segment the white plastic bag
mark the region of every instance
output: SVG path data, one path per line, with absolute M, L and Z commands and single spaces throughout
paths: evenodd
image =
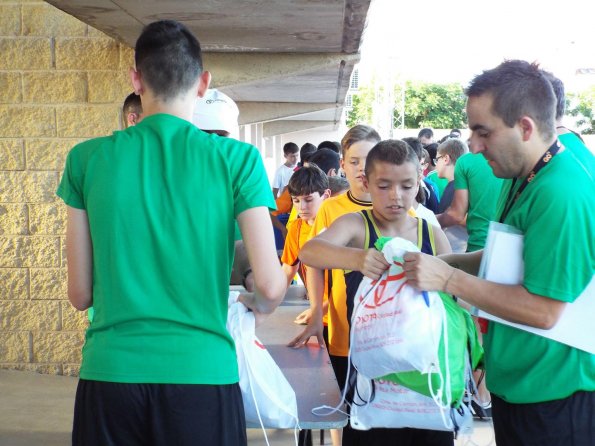
M 418 247 L 406 240 L 399 238 L 394 238 L 385 244 L 382 252 L 391 266 L 377 282 L 364 277 L 355 295 L 351 327 L 351 357 L 354 365 L 358 372 L 373 379 L 392 373 L 412 371 L 416 370 L 423 373 L 435 370 L 438 363 L 438 350 L 444 315 L 444 308 L 440 296 L 434 292 L 421 292 L 407 284 L 403 271 L 403 255 L 408 251 L 419 251 Z
M 298 424 L 298 412 L 295 392 L 269 353 L 256 336 L 254 315 L 242 303 L 237 301 L 239 292 L 230 292 L 227 328 L 235 342 L 239 371 L 240 380 L 239 384 L 242 392 L 246 422 L 260 425 L 264 428 L 295 428 Z
M 467 404 L 462 404 L 456 409 L 445 408 L 437 405 L 433 398 L 428 397 L 388 380 L 370 380 L 358 373 L 356 390 L 351 408 L 350 421 L 351 427 L 358 430 L 368 430 L 372 428 L 411 428 L 461 432 L 462 433 L 469 433 L 472 428 L 472 416 Z M 372 385 L 374 390 L 372 395 Z

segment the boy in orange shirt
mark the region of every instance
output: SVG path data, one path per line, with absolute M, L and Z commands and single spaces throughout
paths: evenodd
M 287 278 L 288 288 L 299 269 L 302 280 L 306 283 L 306 272 L 305 265 L 301 264 L 298 257 L 301 247 L 309 240 L 313 223 L 320 207 L 324 200 L 330 197 L 330 192 L 328 179 L 325 173 L 315 165 L 305 165 L 293 174 L 288 184 L 288 188 L 294 207 L 298 210 L 299 218 L 289 223 L 287 227 L 287 235 L 283 252 L 281 258 L 283 270 Z

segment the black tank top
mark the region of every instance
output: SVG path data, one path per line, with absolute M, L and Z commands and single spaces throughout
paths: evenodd
M 360 271 L 344 271 L 346 287 L 347 307 L 347 318 L 351 327 L 351 318 L 354 307 L 354 297 L 361 282 L 364 276 Z M 432 255 L 436 255 L 432 226 L 424 219 L 417 217 L 418 223 L 418 241 L 417 245 L 421 252 Z M 365 224 L 366 232 L 364 244 L 364 249 L 372 248 L 381 235 L 375 221 L 371 210 L 363 210 L 357 213 L 362 215 Z

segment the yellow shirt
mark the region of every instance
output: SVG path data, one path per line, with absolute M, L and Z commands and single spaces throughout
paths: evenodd
M 328 345 L 330 354 L 337 356 L 348 356 L 349 346 L 349 326 L 347 318 L 346 289 L 343 270 L 332 270 L 329 284 L 328 271 L 325 271 L 325 287 L 326 293 L 329 297 L 328 314 L 328 332 L 329 338 Z M 312 228 L 312 237 L 319 234 L 329 227 L 335 219 L 345 214 L 371 208 L 371 202 L 358 200 L 349 192 L 325 200 L 321 205 Z

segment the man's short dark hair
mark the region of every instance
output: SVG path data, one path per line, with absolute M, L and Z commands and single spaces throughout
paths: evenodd
M 556 120 L 560 120 L 564 116 L 566 107 L 565 88 L 563 83 L 560 79 L 553 75 L 553 73 L 545 71 L 541 72 L 550 83 L 552 87 L 554 94 L 556 98 L 556 114 L 555 116 Z
M 300 161 L 302 166 L 304 164 L 303 163 L 308 161 L 311 156 L 316 152 L 317 148 L 314 144 L 310 143 L 306 143 L 301 146 L 300 151 Z
M 319 150 L 323 148 L 329 149 L 335 151 L 336 153 L 340 153 L 341 149 L 341 145 L 339 142 L 329 141 L 327 141 L 329 140 L 321 142 L 318 146 Z
M 422 137 L 430 139 L 433 138 L 434 134 L 432 129 L 430 128 L 423 128 L 419 131 L 418 135 L 418 139 L 421 139 Z
M 529 116 L 535 121 L 541 136 L 544 141 L 550 140 L 555 134 L 555 109 L 556 99 L 551 85 L 544 75 L 538 65 L 520 60 L 509 60 L 492 69 L 485 71 L 473 79 L 465 91 L 466 95 L 470 97 L 475 97 L 488 94 L 493 98 L 492 113 L 501 118 L 507 126 L 512 128 L 522 116 Z
M 422 151 L 424 150 L 423 146 L 419 140 L 418 138 L 412 137 L 406 137 L 401 139 L 408 144 L 414 151 L 418 157 L 418 158 L 421 162 L 422 156 Z
M 326 174 L 316 165 L 310 164 L 300 168 L 300 169 L 293 173 L 288 184 L 288 191 L 291 196 L 303 196 L 318 192 L 322 195 L 329 187 L 328 179 Z
M 200 44 L 194 35 L 181 23 L 171 20 L 162 20 L 146 25 L 135 44 L 135 59 L 136 69 L 157 98 L 166 101 L 175 98 L 190 89 L 197 81 L 202 71 L 202 61 Z
M 348 130 L 344 136 L 341 141 L 341 151 L 344 159 L 346 157 L 346 153 L 352 145 L 358 142 L 363 141 L 379 142 L 381 138 L 377 131 L 371 127 L 366 125 L 359 124 L 355 126 Z
M 308 162 L 312 164 L 316 164 L 322 171 L 328 174 L 331 169 L 336 169 L 334 170 L 338 172 L 340 168 L 340 158 L 338 153 L 330 149 L 326 148 L 319 148 L 310 158 Z
M 283 151 L 284 155 L 292 154 L 294 153 L 298 153 L 300 149 L 299 148 L 296 143 L 291 142 L 287 142 L 283 147 Z
M 370 175 L 374 170 L 375 165 L 380 162 L 384 162 L 396 165 L 401 165 L 408 161 L 415 165 L 416 171 L 420 171 L 420 164 L 417 155 L 411 147 L 405 142 L 401 140 L 384 140 L 374 146 L 367 155 L 365 169 L 365 174 L 368 179 Z

